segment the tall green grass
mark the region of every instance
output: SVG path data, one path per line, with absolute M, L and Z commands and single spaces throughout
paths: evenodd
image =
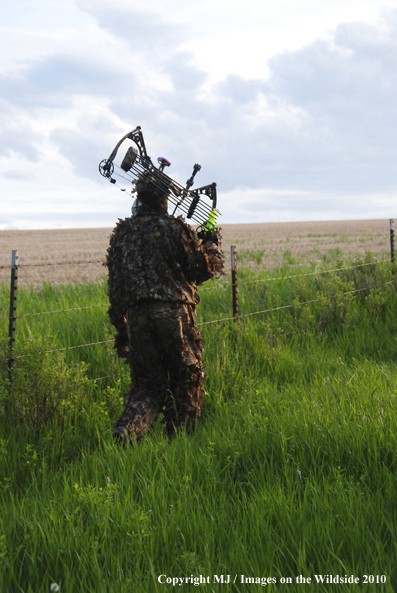
M 261 584 L 241 583 L 242 577 L 276 579 L 264 588 L 270 591 L 393 591 L 397 588 L 396 547 L 397 336 L 395 275 L 389 264 L 372 265 L 370 253 L 365 261 L 356 261 L 353 269 L 274 281 L 268 278 L 315 272 L 315 264 L 297 268 L 289 263 L 271 272 L 239 269 L 239 305 L 241 314 L 277 308 L 265 314 L 200 326 L 205 340 L 204 362 L 207 369 L 206 401 L 197 431 L 191 436 L 181 433 L 170 443 L 158 422 L 139 447 L 119 450 L 111 440 L 112 422 L 122 410 L 121 396 L 128 384 L 128 368 L 115 357 L 111 343 L 45 354 L 46 350 L 110 339 L 112 335 L 104 307 L 18 319 L 16 359 L 12 388 L 8 383 L 5 363 L 6 339 L 3 344 L 0 462 L 0 591 L 47 592 L 53 582 L 64 592 L 150 591 L 176 590 L 172 585 L 160 584 L 157 577 L 211 577 L 199 590 L 243 592 L 262 589 Z M 19 314 L 107 303 L 105 283 L 91 285 L 49 286 L 34 290 L 21 289 L 18 302 Z M 197 320 L 199 324 L 231 315 L 230 278 L 225 278 L 210 290 L 202 291 Z M 332 575 L 360 577 L 360 585 L 296 584 L 296 576 Z M 386 584 L 363 584 L 364 575 L 386 575 Z M 338 254 L 328 254 L 328 269 L 346 267 L 350 263 L 337 261 Z M 5 317 L 8 313 L 7 287 L 3 287 L 0 302 Z M 214 575 L 231 575 L 230 585 L 215 583 Z M 182 585 L 181 590 L 197 590 L 193 583 Z M 281 577 L 292 578 L 292 584 L 281 584 Z

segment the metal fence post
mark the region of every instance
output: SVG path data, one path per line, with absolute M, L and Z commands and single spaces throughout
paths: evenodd
M 391 263 L 394 263 L 395 261 L 394 248 L 394 220 L 392 219 L 390 219 L 390 241 L 391 259 Z
M 11 274 L 10 297 L 9 331 L 9 348 L 8 373 L 10 382 L 12 382 L 12 371 L 14 364 L 13 352 L 14 348 L 16 328 L 17 291 L 18 277 L 18 265 L 17 261 L 19 256 L 17 250 L 13 250 L 12 253 Z
M 233 312 L 233 317 L 238 318 L 238 296 L 237 273 L 237 254 L 235 246 L 231 246 L 231 264 L 232 286 Z

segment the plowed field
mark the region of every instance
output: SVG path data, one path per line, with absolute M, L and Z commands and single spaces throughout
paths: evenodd
M 329 250 L 339 250 L 341 259 L 354 255 L 363 255 L 369 250 L 379 257 L 388 257 L 390 250 L 389 220 L 377 220 L 276 223 L 238 224 L 222 225 L 223 244 L 227 269 L 230 261 L 230 245 L 236 245 L 238 255 L 238 262 L 247 265 L 273 267 L 285 259 L 298 265 L 306 260 L 320 258 Z M 0 231 L 0 267 L 0 280 L 8 282 L 10 271 L 11 251 L 17 248 L 19 255 L 19 283 L 37 285 L 46 282 L 94 281 L 106 276 L 106 270 L 101 263 L 105 256 L 112 228 L 94 229 L 46 230 L 18 231 Z

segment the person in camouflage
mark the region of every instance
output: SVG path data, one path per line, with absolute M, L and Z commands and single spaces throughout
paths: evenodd
M 116 329 L 115 346 L 118 355 L 130 365 L 131 386 L 124 398 L 124 410 L 114 427 L 113 436 L 125 443 L 139 440 L 148 430 L 161 411 L 164 416 L 164 421 L 169 437 L 179 427 L 193 428 L 199 415 L 202 402 L 204 373 L 201 354 L 201 338 L 198 332 L 195 319 L 196 307 L 200 300 L 195 287 L 222 273 L 223 265 L 219 230 L 198 235 L 181 217 L 175 218 L 167 214 L 167 193 L 159 195 L 141 180 L 137 185 L 136 215 L 119 221 L 111 237 L 107 255 L 108 276 L 109 318 Z

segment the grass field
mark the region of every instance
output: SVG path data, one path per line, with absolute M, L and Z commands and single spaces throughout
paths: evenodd
M 229 277 L 202 290 L 197 319 L 204 337 L 207 401 L 195 435 L 180 434 L 169 443 L 159 422 L 139 447 L 121 450 L 111 440 L 112 422 L 121 411 L 121 396 L 128 384 L 127 368 L 116 359 L 110 343 L 49 353 L 44 351 L 112 339 L 104 307 L 21 318 L 18 323 L 16 361 L 12 388 L 7 384 L 5 322 L 3 337 L 0 434 L 0 592 L 48 592 L 55 582 L 61 592 L 79 592 L 234 591 L 389 591 L 397 589 L 397 505 L 396 501 L 397 381 L 397 283 L 390 263 L 372 265 L 372 255 L 350 261 L 334 248 L 318 254 L 314 262 L 304 263 L 287 251 L 280 265 L 270 270 L 252 269 L 249 261 L 261 265 L 260 254 L 246 255 L 239 269 L 239 303 L 241 315 L 274 309 L 270 312 L 205 326 L 206 321 L 232 316 Z M 104 281 L 20 289 L 18 304 L 20 314 L 104 304 L 107 296 Z M 8 288 L 4 285 L 0 296 L 1 318 L 8 315 Z M 356 583 L 328 582 L 332 579 L 357 578 Z

